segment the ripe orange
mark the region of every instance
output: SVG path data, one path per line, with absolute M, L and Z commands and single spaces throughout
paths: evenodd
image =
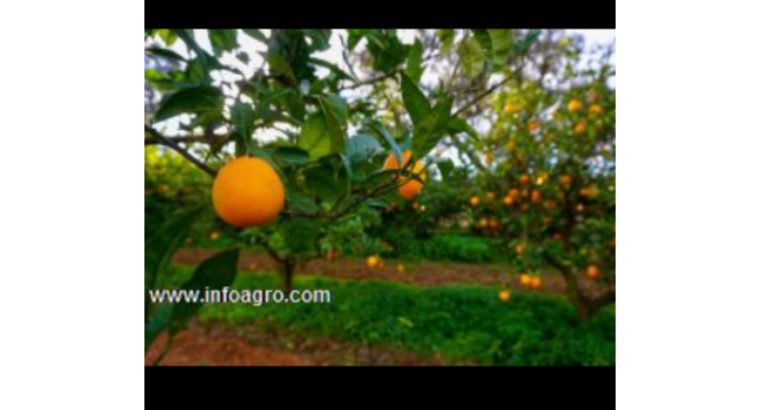
M 530 287 L 534 289 L 536 289 L 540 287 L 541 285 L 541 278 L 536 276 L 531 278 L 531 282 Z
M 410 200 L 422 191 L 423 183 L 417 180 L 406 177 L 402 177 L 401 181 L 407 181 L 398 188 L 398 194 L 406 200 Z M 422 161 L 418 160 L 411 169 L 411 172 L 419 177 L 423 182 L 426 178 L 424 171 L 424 165 Z M 387 158 L 382 169 L 397 169 L 401 168 L 399 165 L 395 154 L 391 153 Z M 412 155 L 412 150 L 405 150 L 402 156 L 403 167 L 406 167 L 410 160 Z
M 585 120 L 581 120 L 574 126 L 573 131 L 575 134 L 579 135 L 585 133 L 586 129 L 587 129 Z
M 568 174 L 564 174 L 560 176 L 559 180 L 560 184 L 566 187 L 569 186 L 572 182 L 572 176 Z
M 489 201 L 489 202 L 494 200 L 496 195 L 494 192 L 490 191 L 486 193 L 486 200 Z
M 219 239 L 221 235 L 220 236 L 220 232 L 216 231 L 213 231 L 210 235 L 210 239 L 215 241 Z
M 597 196 L 598 196 L 598 190 L 595 185 L 590 185 L 592 186 L 585 187 L 580 190 L 579 194 L 584 197 L 589 198 L 593 198 Z
M 517 112 L 520 111 L 520 105 L 516 103 L 512 102 L 507 102 L 504 107 L 504 111 L 508 114 L 512 114 Z
M 516 247 L 514 249 L 516 254 L 517 253 L 519 255 L 523 253 L 525 249 L 525 245 L 521 243 L 518 244 L 514 246 Z
M 371 255 L 373 256 L 369 256 L 366 260 L 366 264 L 369 268 L 373 268 L 378 266 L 380 263 L 380 258 L 375 255 Z
M 551 210 L 555 209 L 557 205 L 557 201 L 553 200 L 547 200 L 544 205 L 547 210 Z
M 405 273 L 405 268 L 403 264 L 397 264 L 396 269 L 397 272 L 400 273 Z
M 542 196 L 541 192 L 537 190 L 533 190 L 531 193 L 531 201 L 534 203 L 540 203 L 542 199 Z
M 594 104 L 590 106 L 589 111 L 592 116 L 595 115 L 602 113 L 603 109 L 601 105 L 598 104 Z
M 531 277 L 527 274 L 522 274 L 519 276 L 519 280 L 520 284 L 527 287 L 531 285 L 532 282 Z
M 509 195 L 505 195 L 502 201 L 505 206 L 511 206 L 514 202 L 515 201 L 514 197 L 513 197 Z
M 508 302 L 511 296 L 509 291 L 504 289 L 499 292 L 499 299 L 503 302 Z
M 586 276 L 593 280 L 599 277 L 601 272 L 600 271 L 597 266 L 593 265 L 589 265 L 586 270 Z
M 579 111 L 582 107 L 583 106 L 582 102 L 576 99 L 571 99 L 573 100 L 570 100 L 567 107 L 569 112 L 575 112 Z
M 517 200 L 519 196 L 519 192 L 517 189 L 513 188 L 514 189 L 510 189 L 508 193 L 508 196 L 512 197 L 515 200 Z
M 480 203 L 480 198 L 477 196 L 473 196 L 469 198 L 469 203 L 471 207 L 475 207 L 479 205 Z
M 478 223 L 478 226 L 482 228 L 485 228 L 489 226 L 489 222 L 487 218 L 484 217 L 480 219 Z
M 525 185 L 529 183 L 530 181 L 530 179 L 528 175 L 526 174 L 521 174 L 519 177 L 519 182 L 521 185 Z
M 229 224 L 238 227 L 244 227 L 262 225 L 276 218 L 285 205 L 285 189 L 279 176 L 269 163 L 263 159 L 251 157 L 239 157 L 224 165 L 218 173 L 213 183 L 212 192 L 213 205 L 218 215 Z

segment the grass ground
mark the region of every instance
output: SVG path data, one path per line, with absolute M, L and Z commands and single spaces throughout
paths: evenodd
M 604 310 L 589 322 L 578 321 L 570 304 L 563 297 L 515 290 L 509 303 L 501 303 L 497 297 L 498 286 L 474 284 L 452 284 L 428 287 L 377 280 L 355 280 L 328 278 L 316 276 L 296 276 L 295 287 L 314 289 L 331 289 L 332 304 L 272 304 L 259 307 L 244 304 L 208 305 L 202 309 L 200 317 L 203 322 L 224 324 L 231 328 L 249 326 L 272 330 L 283 329 L 287 332 L 329 338 L 346 342 L 403 349 L 416 354 L 440 357 L 448 364 L 469 363 L 511 365 L 613 365 L 615 358 L 615 322 L 614 305 Z M 235 284 L 237 289 L 273 289 L 278 287 L 277 277 L 270 273 L 241 272 Z M 192 267 L 175 265 L 173 279 L 179 283 L 191 274 Z

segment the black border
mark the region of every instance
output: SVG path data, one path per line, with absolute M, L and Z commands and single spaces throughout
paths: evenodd
M 411 1 L 385 0 L 381 2 L 266 2 L 255 1 L 227 3 L 223 0 L 196 4 L 174 0 L 145 0 L 145 28 L 357 28 L 361 27 L 384 28 L 525 28 L 570 29 L 615 28 L 615 0 L 567 1 L 550 1 L 492 2 L 477 1 L 455 2 L 449 1 L 417 3 Z
M 202 403 L 214 404 L 213 409 L 228 404 L 247 404 L 251 408 L 265 399 L 285 408 L 331 407 L 344 402 L 375 407 L 387 403 L 402 405 L 419 404 L 427 408 L 436 402 L 450 406 L 458 401 L 470 407 L 480 402 L 496 408 L 523 406 L 528 403 L 530 408 L 545 408 L 556 405 L 560 408 L 615 409 L 615 367 L 485 367 L 145 367 L 146 396 L 145 400 L 146 408 L 196 408 Z

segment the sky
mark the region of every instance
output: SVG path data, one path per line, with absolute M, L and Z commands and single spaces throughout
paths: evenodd
M 249 78 L 263 63 L 263 58 L 259 53 L 265 51 L 265 46 L 260 42 L 247 35 L 239 33 L 238 40 L 242 50 L 248 54 L 250 61 L 246 64 L 242 63 L 230 53 L 224 53 L 219 60 L 223 63 L 232 66 L 240 70 Z M 584 39 L 584 50 L 581 65 L 601 46 L 615 42 L 615 30 L 592 30 L 566 30 L 566 35 L 581 35 Z M 341 54 L 342 49 L 341 36 L 345 40 L 347 36 L 346 30 L 333 30 L 330 40 L 330 49 L 313 54 L 313 56 L 326 60 L 347 71 L 348 67 Z M 173 136 L 187 134 L 179 129 L 180 122 L 188 121 L 189 117 L 184 115 L 160 123 L 156 128 L 164 134 Z M 207 31 L 196 29 L 194 34 L 199 45 L 211 53 L 212 51 Z M 238 75 L 225 71 L 216 71 L 211 74 L 215 83 L 220 80 L 230 82 L 240 79 Z M 254 137 L 263 142 L 267 142 L 277 138 L 281 134 L 272 130 L 258 130 Z M 398 30 L 398 36 L 403 43 L 412 44 L 417 36 L 417 30 Z M 438 75 L 434 70 L 426 69 L 421 80 L 424 85 L 433 85 L 438 83 Z M 188 57 L 187 49 L 181 41 L 177 41 L 170 48 L 181 55 Z M 362 90 L 349 91 L 340 94 L 349 99 L 361 96 Z M 443 157 L 447 157 L 458 163 L 458 157 L 452 153 L 444 153 Z M 327 68 L 317 67 L 317 75 L 322 76 L 326 74 Z M 360 72 L 355 66 L 359 78 L 367 78 L 369 74 Z M 237 90 L 226 90 L 227 95 L 234 95 Z M 361 50 L 365 39 L 356 47 Z M 614 65 L 615 58 L 613 54 L 610 62 Z M 349 134 L 355 130 L 349 127 Z M 268 35 L 269 30 L 261 30 Z M 287 125 L 281 128 L 289 128 Z

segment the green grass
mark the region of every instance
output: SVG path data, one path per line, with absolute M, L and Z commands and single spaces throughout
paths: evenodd
M 270 304 L 257 307 L 245 304 L 207 305 L 201 312 L 202 320 L 220 321 L 228 324 L 253 323 L 262 326 L 285 327 L 292 331 L 362 343 L 392 345 L 423 354 L 439 354 L 451 363 L 474 362 L 484 364 L 515 365 L 615 365 L 615 321 L 614 306 L 608 307 L 589 322 L 578 321 L 570 304 L 560 297 L 515 291 L 509 303 L 502 303 L 497 299 L 497 287 L 459 284 L 427 288 L 383 281 L 359 281 L 304 276 L 296 278 L 296 288 L 331 289 L 332 304 Z M 234 286 L 239 289 L 275 289 L 278 283 L 274 275 L 262 273 L 241 273 Z M 190 267 L 177 267 L 178 276 L 187 277 L 191 272 Z

